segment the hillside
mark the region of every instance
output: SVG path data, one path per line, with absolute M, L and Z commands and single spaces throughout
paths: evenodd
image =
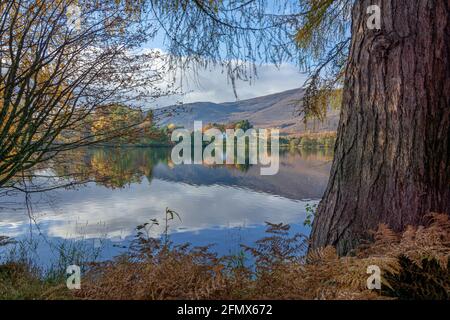
M 302 97 L 303 92 L 300 88 L 282 92 L 250 99 L 232 102 L 221 103 L 203 102 L 190 103 L 179 106 L 170 106 L 155 110 L 154 114 L 157 119 L 159 124 L 164 125 L 172 123 L 176 125 L 192 129 L 194 120 L 201 120 L 204 124 L 213 122 L 220 123 L 227 123 L 247 119 L 257 128 L 278 128 L 282 132 L 289 135 L 304 132 L 308 130 L 315 132 L 326 131 L 336 131 L 339 118 L 339 112 L 334 110 L 330 110 L 326 119 L 323 123 L 311 120 L 308 124 L 306 129 L 301 117 L 296 116 L 295 110 L 300 102 Z

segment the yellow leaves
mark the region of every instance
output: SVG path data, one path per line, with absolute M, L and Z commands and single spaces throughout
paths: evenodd
M 91 130 L 93 134 L 98 134 L 98 133 L 103 131 L 107 126 L 108 125 L 107 118 L 104 116 L 100 116 L 93 122 Z
M 332 5 L 335 0 L 309 0 L 309 11 L 306 16 L 306 23 L 298 30 L 296 34 L 295 39 L 300 48 L 305 48 L 311 44 L 314 34 L 323 21 L 328 9 Z
M 151 120 L 145 119 L 143 113 L 139 110 L 134 109 L 123 105 L 116 105 L 103 106 L 95 111 L 93 115 L 93 121 L 91 127 L 92 134 L 99 136 L 103 139 L 109 136 L 112 138 L 116 137 L 117 142 L 129 143 L 138 138 L 139 134 L 146 130 L 146 126 L 151 126 Z
M 343 93 L 343 89 L 341 88 L 333 90 L 330 94 L 329 101 L 330 107 L 334 110 L 340 109 L 342 102 Z
M 54 0 L 50 1 L 46 0 L 34 0 L 34 2 L 29 4 L 27 12 L 30 16 L 36 13 L 40 10 L 42 13 L 40 14 L 44 14 L 47 12 L 51 12 L 56 9 L 60 10 L 61 11 L 65 10 L 66 7 L 70 5 L 77 5 L 79 1 L 75 0 Z
M 335 110 L 340 108 L 342 101 L 342 96 L 343 90 L 340 88 L 333 89 L 327 88 L 315 88 L 316 90 L 311 94 L 305 96 L 303 107 L 305 109 L 304 116 L 303 120 L 306 125 L 310 119 L 314 119 L 315 118 L 321 121 L 325 119 L 327 112 L 329 108 Z

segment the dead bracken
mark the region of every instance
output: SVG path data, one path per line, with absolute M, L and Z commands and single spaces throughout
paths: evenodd
M 289 225 L 277 224 L 268 224 L 266 237 L 256 242 L 255 247 L 242 247 L 255 261 L 254 266 L 247 266 L 242 256 L 219 257 L 208 247 L 192 247 L 188 245 L 172 245 L 168 239 L 153 239 L 139 231 L 126 253 L 106 262 L 92 263 L 82 278 L 81 290 L 69 291 L 65 285 L 65 279 L 58 281 L 40 278 L 26 264 L 9 262 L 0 266 L 0 298 L 18 297 L 28 299 L 34 298 L 45 299 L 204 299 L 389 299 L 414 297 L 423 299 L 418 292 L 424 288 L 402 287 L 402 281 L 397 281 L 406 275 L 426 272 L 427 288 L 435 297 L 449 298 L 448 263 L 450 252 L 450 220 L 446 214 L 430 214 L 425 226 L 409 227 L 401 234 L 395 233 L 382 224 L 373 235 L 373 242 L 359 247 L 351 256 L 339 257 L 333 247 L 327 247 L 304 254 L 307 244 L 307 238 L 301 235 L 289 235 Z M 369 265 L 378 265 L 382 271 L 382 290 L 368 290 L 366 284 L 367 277 L 366 270 Z

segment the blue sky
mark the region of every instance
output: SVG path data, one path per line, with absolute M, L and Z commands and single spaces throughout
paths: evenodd
M 162 107 L 180 102 L 186 103 L 204 101 L 214 102 L 218 103 L 222 102 L 235 101 L 236 99 L 231 83 L 223 69 L 220 67 L 210 67 L 207 69 L 200 70 L 196 76 L 193 71 L 187 71 L 183 76 L 183 80 L 177 77 L 178 84 L 181 88 L 183 94 L 162 98 L 153 103 L 152 108 L 157 108 Z M 263 64 L 257 67 L 257 77 L 253 79 L 251 83 L 246 81 L 237 81 L 236 86 L 238 95 L 237 99 L 242 100 L 270 94 L 301 87 L 307 77 L 300 72 L 297 65 L 286 63 L 277 68 L 274 64 Z M 164 36 L 158 33 L 157 36 L 149 42 L 142 46 L 143 49 L 160 49 L 165 52 Z

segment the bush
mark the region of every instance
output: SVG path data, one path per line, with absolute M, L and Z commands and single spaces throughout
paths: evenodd
M 419 265 L 404 255 L 399 255 L 398 260 L 399 268 L 394 272 L 387 272 L 384 277 L 384 281 L 383 294 L 403 300 L 450 300 L 450 257 L 446 267 L 442 266 L 436 258 L 424 258 Z

